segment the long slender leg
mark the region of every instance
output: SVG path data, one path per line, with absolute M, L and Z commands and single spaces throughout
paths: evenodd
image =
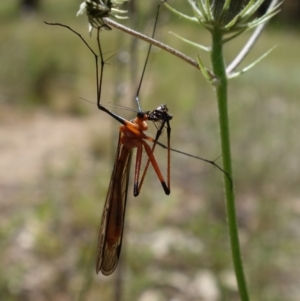
M 169 195 L 170 193 L 170 187 L 168 187 L 164 179 L 164 178 L 161 173 L 160 169 L 154 156 L 152 150 L 148 144 L 143 140 L 140 142 L 142 142 L 145 150 L 148 156 L 149 160 L 151 163 L 159 179 L 166 194 Z

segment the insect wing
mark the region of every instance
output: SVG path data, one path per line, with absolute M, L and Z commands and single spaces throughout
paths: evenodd
M 131 159 L 132 151 L 119 143 L 117 150 L 114 167 L 103 211 L 101 224 L 99 233 L 96 263 L 96 270 L 97 274 L 100 270 L 105 275 L 110 275 L 115 269 L 118 263 L 122 242 L 127 195 Z

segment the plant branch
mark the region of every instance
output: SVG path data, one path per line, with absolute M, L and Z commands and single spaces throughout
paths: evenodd
M 142 34 L 136 31 L 118 23 L 109 18 L 105 18 L 105 23 L 128 34 L 129 34 L 138 38 L 154 45 L 174 55 L 183 60 L 192 66 L 198 69 L 199 71 L 199 67 L 197 61 L 196 61 L 179 51 L 161 42 Z

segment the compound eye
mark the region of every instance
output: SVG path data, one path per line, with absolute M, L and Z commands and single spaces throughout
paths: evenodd
M 162 104 L 158 107 L 157 108 L 156 110 L 159 111 L 164 112 L 168 112 L 168 109 L 166 105 Z

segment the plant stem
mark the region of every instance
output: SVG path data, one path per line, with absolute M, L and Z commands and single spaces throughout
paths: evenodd
M 228 173 L 233 181 L 231 162 L 230 139 L 227 100 L 227 83 L 226 70 L 223 57 L 222 33 L 219 28 L 215 28 L 212 32 L 212 50 L 211 57 L 214 73 L 216 77 L 216 82 L 215 86 L 218 104 L 220 129 L 220 135 L 224 170 Z M 228 178 L 224 175 L 225 192 L 226 202 L 227 220 L 230 239 L 232 256 L 240 297 L 242 301 L 247 301 L 249 300 L 241 257 L 238 233 L 235 205 L 235 197 L 233 188 Z

